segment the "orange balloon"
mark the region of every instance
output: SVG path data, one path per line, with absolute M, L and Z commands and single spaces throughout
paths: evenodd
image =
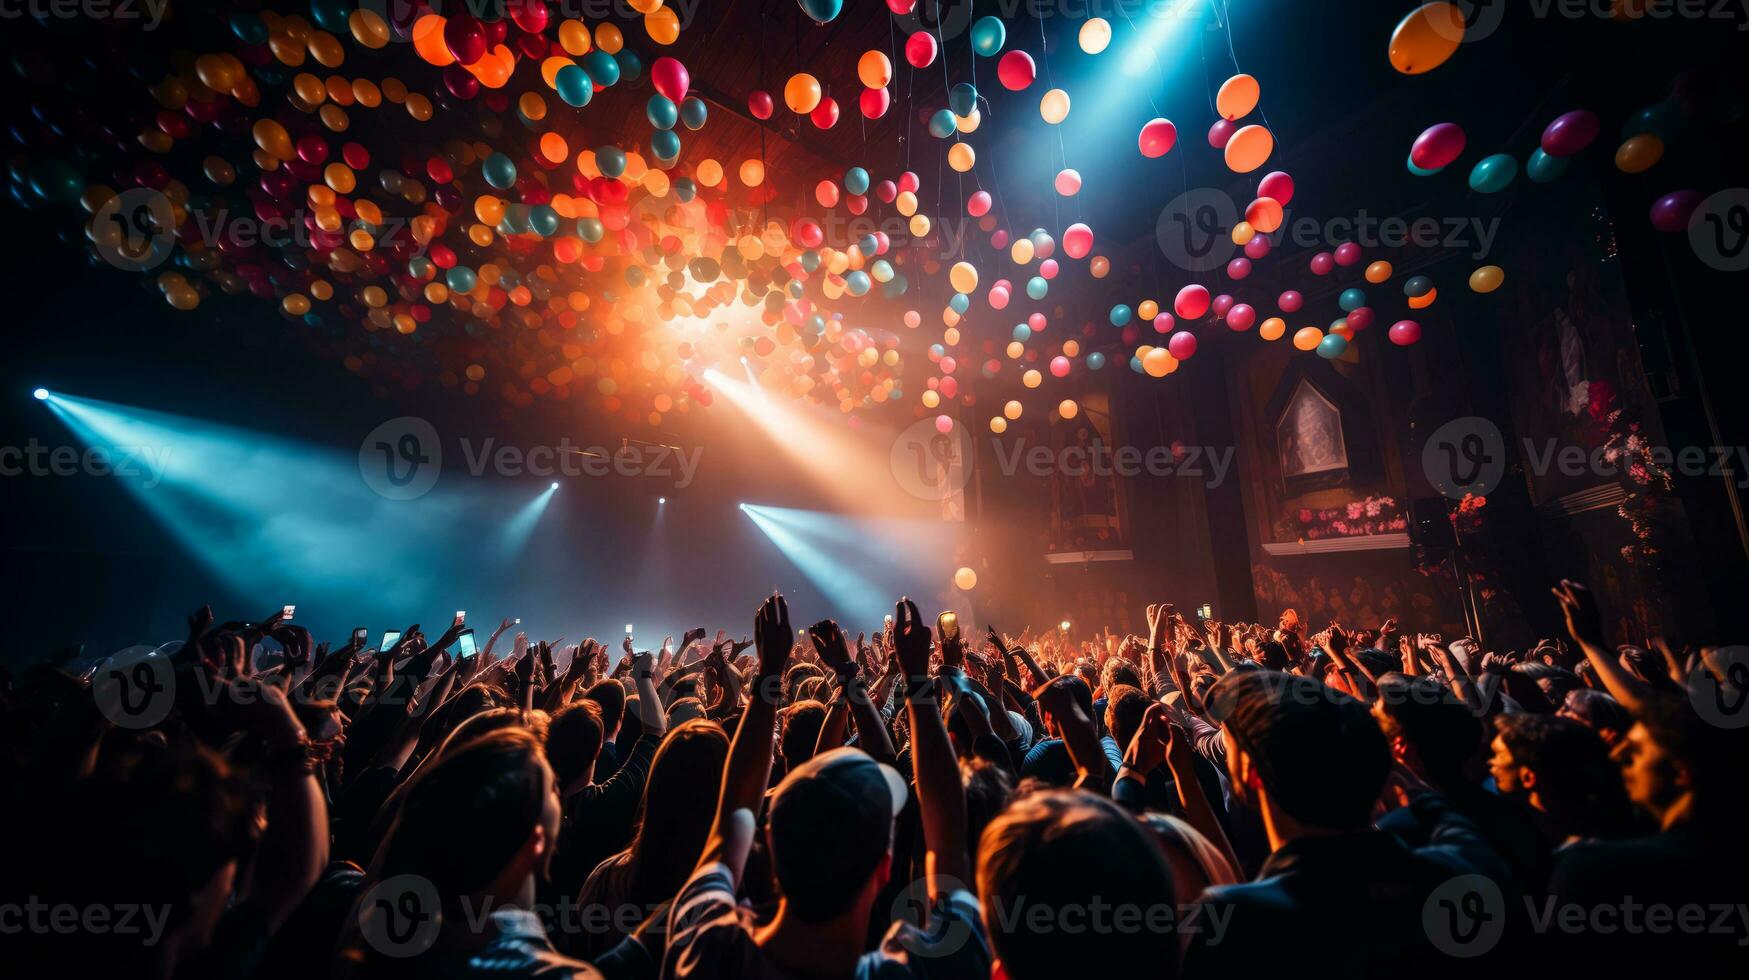
M 797 73 L 786 82 L 784 90 L 785 104 L 796 114 L 808 114 L 820 104 L 822 96 L 821 87 L 818 81 L 813 75 L 806 73 Z
M 1252 202 L 1246 209 L 1246 222 L 1259 232 L 1266 234 L 1270 234 L 1278 230 L 1283 222 L 1284 215 L 1282 205 L 1272 198 L 1262 197 Z
M 644 15 L 644 23 L 646 31 L 654 42 L 664 45 L 671 45 L 678 39 L 680 28 L 678 15 L 671 9 L 662 7 Z
M 416 53 L 424 60 L 437 67 L 445 67 L 454 62 L 455 59 L 444 38 L 445 18 L 436 14 L 426 14 L 418 19 L 413 25 L 412 38 Z
M 1231 121 L 1235 121 L 1247 115 L 1256 108 L 1260 97 L 1260 85 L 1254 77 L 1247 74 L 1238 74 L 1227 80 L 1218 91 L 1216 105 L 1218 112 L 1225 118 Z
M 1250 173 L 1261 167 L 1270 158 L 1274 148 L 1274 138 L 1268 130 L 1261 125 L 1249 125 L 1241 128 L 1233 134 L 1224 151 L 1227 167 L 1237 173 Z
M 1296 348 L 1303 351 L 1309 351 L 1317 348 L 1324 336 L 1323 331 L 1314 326 L 1308 326 L 1296 331 L 1293 337 L 1293 343 Z
M 1435 301 L 1437 297 L 1437 288 L 1429 290 L 1427 293 L 1419 297 L 1409 297 L 1406 304 L 1412 309 L 1423 309 L 1431 306 Z
M 859 79 L 865 87 L 873 89 L 883 88 L 891 81 L 893 68 L 890 60 L 884 52 L 871 49 L 863 54 L 859 60 L 857 70 Z
M 1388 54 L 1392 66 L 1401 73 L 1411 75 L 1426 73 L 1440 66 L 1454 54 L 1463 41 L 1466 28 L 1464 13 L 1454 4 L 1447 2 L 1437 2 L 1424 5 L 1411 12 L 1397 25 L 1391 37 Z

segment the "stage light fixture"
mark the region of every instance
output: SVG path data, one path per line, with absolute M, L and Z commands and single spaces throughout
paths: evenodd
M 555 481 L 551 483 L 550 488 L 553 490 L 557 490 L 560 486 L 559 482 Z
M 45 388 L 38 387 L 33 392 L 33 397 L 37 400 L 41 401 L 49 399 L 50 392 Z
M 666 504 L 666 498 L 667 497 L 663 496 L 658 498 L 658 504 Z

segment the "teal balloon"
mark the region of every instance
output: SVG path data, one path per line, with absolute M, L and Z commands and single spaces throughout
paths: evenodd
M 602 223 L 597 219 L 592 217 L 578 218 L 577 225 L 578 236 L 586 242 L 593 244 L 601 241 L 604 236 L 605 229 Z
M 644 67 L 642 59 L 635 51 L 627 47 L 622 49 L 613 56 L 619 66 L 621 79 L 628 82 L 636 81 L 641 77 Z
M 1110 310 L 1109 319 L 1112 325 L 1121 327 L 1129 323 L 1134 315 L 1132 310 L 1127 304 L 1117 304 Z
M 1035 276 L 1029 279 L 1026 288 L 1027 295 L 1034 300 L 1042 300 L 1048 295 L 1049 283 L 1041 276 Z
M 660 130 L 670 130 L 677 124 L 679 117 L 679 110 L 673 101 L 660 94 L 652 95 L 646 105 L 646 116 L 651 125 Z
M 1570 157 L 1556 157 L 1548 154 L 1539 147 L 1533 151 L 1526 165 L 1526 174 L 1531 181 L 1537 183 L 1551 183 L 1560 177 L 1569 165 Z
M 884 259 L 876 259 L 871 265 L 871 273 L 878 280 L 890 280 L 893 272 L 891 264 Z
M 349 33 L 348 18 L 354 6 L 346 0 L 312 0 L 310 6 L 312 19 L 325 31 L 339 33 Z
M 229 26 L 235 36 L 246 44 L 259 46 L 268 43 L 270 30 L 260 16 L 253 12 L 235 12 L 229 16 Z
M 517 169 L 511 158 L 502 153 L 492 153 L 483 163 L 482 172 L 485 179 L 495 189 L 508 189 L 514 185 L 517 177 Z
M 465 293 L 473 290 L 477 284 L 477 276 L 474 270 L 468 267 L 459 265 L 451 268 L 446 274 L 446 283 L 452 291 Z
M 1347 313 L 1366 305 L 1366 297 L 1364 292 L 1357 288 L 1351 288 L 1344 290 L 1339 296 L 1339 307 Z
M 1140 357 L 1132 356 L 1129 362 L 1130 369 L 1135 373 L 1140 374 L 1146 373 Z
M 851 167 L 845 172 L 843 181 L 845 190 L 849 193 L 855 195 L 867 194 L 870 184 L 870 176 L 866 169 L 859 167 Z
M 627 163 L 627 158 L 625 152 L 616 146 L 603 146 L 596 150 L 596 160 L 598 168 L 605 177 L 617 178 L 624 173 Z
M 815 334 L 822 334 L 826 327 L 826 320 L 822 315 L 815 313 L 809 317 L 806 323 L 807 327 Z
M 956 293 L 950 301 L 949 306 L 955 313 L 963 315 L 969 309 L 970 299 L 968 295 L 963 293 Z
M 1028 324 L 1022 323 L 1015 326 L 1012 332 L 1012 340 L 1024 343 L 1031 339 L 1033 332 Z
M 1434 283 L 1428 276 L 1414 276 L 1404 282 L 1404 292 L 1407 297 L 1418 298 L 1425 295 L 1434 288 Z
M 1631 115 L 1624 125 L 1622 132 L 1624 140 L 1639 135 L 1648 134 L 1656 136 L 1667 145 L 1686 130 L 1686 121 L 1679 110 L 1669 103 L 1659 103 L 1640 110 Z
M 532 230 L 543 237 L 551 237 L 557 233 L 560 225 L 560 217 L 556 210 L 549 205 L 543 204 L 534 206 L 530 210 L 529 223 Z
M 976 21 L 972 26 L 970 35 L 972 47 L 977 54 L 986 57 L 994 56 L 1002 49 L 1006 38 L 1006 31 L 1003 23 L 997 16 L 985 16 Z
M 1086 366 L 1091 370 L 1100 370 L 1106 365 L 1106 356 L 1101 352 L 1094 351 L 1088 354 L 1085 360 Z
M 804 12 L 817 23 L 824 24 L 836 18 L 842 10 L 844 0 L 798 0 L 799 5 Z
M 970 116 L 976 109 L 978 94 L 976 88 L 971 83 L 962 82 L 953 86 L 949 93 L 949 104 L 955 115 L 962 117 Z
M 704 101 L 694 96 L 689 96 L 682 101 L 680 108 L 680 119 L 687 129 L 695 131 L 703 128 L 708 119 L 708 107 Z
M 1431 176 L 1440 172 L 1441 168 L 1436 168 L 1430 169 L 1417 166 L 1412 159 L 1406 161 L 1408 170 L 1414 175 L 1421 177 Z
M 821 262 L 821 258 L 817 250 L 810 249 L 802 253 L 801 259 L 801 263 L 805 271 L 812 272 L 817 270 Z
M 878 239 L 871 233 L 860 237 L 857 243 L 860 250 L 864 256 L 872 256 L 878 251 L 879 245 Z
M 908 280 L 903 273 L 896 273 L 893 279 L 883 285 L 883 295 L 889 298 L 897 298 L 907 293 L 908 289 Z
M 956 120 L 953 111 L 948 108 L 943 108 L 932 115 L 928 124 L 928 130 L 933 137 L 944 139 L 952 135 L 956 130 Z
M 1505 190 L 1517 176 L 1518 164 L 1514 158 L 1505 154 L 1495 154 L 1487 157 L 1478 162 L 1472 170 L 1469 179 L 1469 187 L 1479 193 L 1490 194 Z
M 1333 359 L 1339 357 L 1346 352 L 1348 345 L 1347 339 L 1337 334 L 1329 334 L 1321 339 L 1316 349 L 1318 355 L 1325 359 Z
M 561 67 L 555 75 L 555 88 L 561 99 L 569 106 L 580 107 L 587 105 L 593 97 L 595 87 L 586 71 L 580 66 L 574 64 Z
M 514 204 L 506 207 L 504 219 L 501 223 L 501 227 L 505 233 L 514 235 L 526 233 L 533 230 L 531 222 L 531 207 L 525 204 Z
M 594 48 L 581 57 L 581 66 L 596 88 L 605 88 L 613 85 L 621 79 L 621 66 L 614 56 L 599 48 Z
M 859 297 L 865 295 L 872 286 L 872 282 L 867 273 L 860 270 L 853 270 L 846 277 L 847 291 L 853 296 Z
M 675 196 L 683 203 L 691 202 L 696 194 L 696 184 L 692 179 L 683 177 L 675 180 L 672 185 Z

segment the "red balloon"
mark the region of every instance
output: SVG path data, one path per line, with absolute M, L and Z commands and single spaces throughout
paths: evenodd
M 932 64 L 938 54 L 938 46 L 934 36 L 926 32 L 919 31 L 910 35 L 905 44 L 906 59 L 914 68 L 926 68 Z
M 1227 270 L 1229 278 L 1236 280 L 1242 280 L 1248 277 L 1252 271 L 1252 264 L 1250 260 L 1244 257 L 1236 257 L 1228 263 Z
M 1174 306 L 1175 311 L 1179 317 L 1188 320 L 1200 319 L 1210 310 L 1211 298 L 1207 288 L 1198 284 L 1184 286 L 1177 295 Z
M 1171 335 L 1167 345 L 1168 351 L 1176 360 L 1186 360 L 1195 355 L 1197 348 L 1197 338 L 1188 331 L 1179 331 Z
M 1409 346 L 1418 342 L 1421 336 L 1421 327 L 1416 321 L 1404 320 L 1393 324 L 1387 333 L 1391 342 L 1399 346 Z
M 1347 267 L 1356 264 L 1362 256 L 1361 247 L 1357 244 L 1350 241 L 1341 245 L 1335 250 L 1334 261 L 1338 266 Z
M 513 0 L 509 15 L 521 30 L 530 35 L 542 33 L 548 24 L 549 18 L 546 3 L 542 0 Z
M 1374 311 L 1369 307 L 1362 306 L 1348 313 L 1345 319 L 1351 329 L 1357 332 L 1363 331 L 1372 325 L 1375 315 Z
M 1566 157 L 1577 153 L 1592 143 L 1599 134 L 1600 124 L 1596 113 L 1586 110 L 1576 110 L 1557 117 L 1544 129 L 1540 144 L 1546 154 L 1556 157 Z
M 1240 303 L 1231 307 L 1226 316 L 1226 321 L 1230 329 L 1243 332 L 1250 329 L 1256 323 L 1256 311 L 1250 305 Z
M 756 90 L 748 96 L 748 105 L 749 111 L 756 119 L 765 120 L 771 118 L 774 110 L 774 103 L 771 95 L 763 90 Z
M 911 171 L 904 171 L 900 176 L 898 183 L 898 189 L 901 191 L 909 191 L 915 193 L 920 189 L 920 179 L 916 173 Z
M 1235 304 L 1235 300 L 1233 296 L 1224 293 L 1214 297 L 1211 308 L 1214 314 L 1218 317 L 1224 317 Z
M 1176 126 L 1165 118 L 1155 118 L 1142 127 L 1138 140 L 1139 149 L 1143 156 L 1149 158 L 1158 158 L 1171 151 L 1177 140 Z
M 808 248 L 815 248 L 823 243 L 823 230 L 818 223 L 811 219 L 804 218 L 797 221 L 793 230 L 793 237 L 799 243 Z
M 1027 52 L 1017 49 L 1006 52 L 999 60 L 997 70 L 998 78 L 1002 85 L 1011 91 L 1021 91 L 1031 85 L 1036 78 L 1036 66 L 1032 58 Z
M 909 14 L 914 8 L 917 0 L 886 0 L 888 8 L 893 14 L 901 16 Z
M 840 115 L 840 111 L 837 101 L 829 96 L 822 99 L 820 103 L 810 112 L 810 117 L 814 125 L 821 130 L 831 129 L 838 122 Z
M 891 106 L 891 95 L 885 87 L 876 89 L 864 89 L 859 98 L 859 107 L 865 118 L 876 119 L 883 117 Z
M 689 73 L 682 63 L 671 57 L 657 58 L 651 67 L 651 79 L 656 91 L 666 97 L 678 105 L 686 96 L 690 83 Z
M 893 180 L 882 180 L 877 184 L 875 189 L 876 195 L 882 202 L 890 204 L 894 202 L 898 193 L 898 188 Z
M 968 214 L 974 217 L 981 217 L 990 211 L 992 204 L 991 196 L 988 191 L 980 190 L 973 193 L 968 200 L 966 208 Z
M 1218 120 L 1210 129 L 1208 133 L 1208 141 L 1211 147 L 1223 150 L 1238 128 L 1236 124 L 1229 120 L 1223 118 Z
M 1265 176 L 1260 182 L 1258 190 L 1258 196 L 1271 198 L 1284 206 L 1291 202 L 1295 189 L 1293 178 L 1285 172 L 1275 171 Z
M 1410 152 L 1410 161 L 1424 170 L 1438 170 L 1450 164 L 1460 156 L 1466 146 L 1466 137 L 1464 131 L 1454 123 L 1441 123 L 1428 128 L 1415 140 Z
M 1321 276 L 1328 275 L 1335 267 L 1334 257 L 1328 252 L 1319 252 L 1310 260 L 1309 267 L 1311 272 L 1315 275 Z
M 464 12 L 459 12 L 447 20 L 444 27 L 444 40 L 452 55 L 463 65 L 476 64 L 487 52 L 488 44 L 486 32 L 478 20 Z
M 1293 313 L 1299 311 L 1303 305 L 1303 296 L 1298 292 L 1291 289 L 1280 294 L 1278 298 L 1278 307 L 1282 312 Z
M 1701 195 L 1697 191 L 1686 190 L 1672 193 L 1659 198 L 1653 205 L 1650 212 L 1651 223 L 1660 231 L 1667 233 L 1679 233 L 1687 230 L 1695 212 L 1702 200 Z

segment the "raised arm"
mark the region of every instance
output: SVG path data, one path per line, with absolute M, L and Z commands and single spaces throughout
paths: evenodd
M 758 650 L 757 671 L 750 701 L 736 727 L 725 770 L 716 819 L 699 862 L 700 867 L 717 862 L 725 864 L 738 885 L 752 842 L 752 829 L 770 778 L 776 712 L 781 694 L 782 674 L 794 637 L 785 600 L 776 592 L 762 604 L 756 615 L 754 634 Z
M 1631 713 L 1638 714 L 1644 706 L 1649 686 L 1622 667 L 1620 655 L 1606 649 L 1601 617 L 1594 597 L 1584 585 L 1564 578 L 1552 591 L 1560 604 L 1569 633 L 1581 648 L 1608 692 Z
M 895 607 L 894 633 L 895 651 L 904 671 L 914 774 L 927 857 L 926 872 L 931 902 L 941 897 L 948 881 L 970 881 L 971 867 L 966 844 L 965 798 L 957 760 L 940 712 L 933 681 L 928 674 L 932 638 L 913 601 L 903 598 Z

